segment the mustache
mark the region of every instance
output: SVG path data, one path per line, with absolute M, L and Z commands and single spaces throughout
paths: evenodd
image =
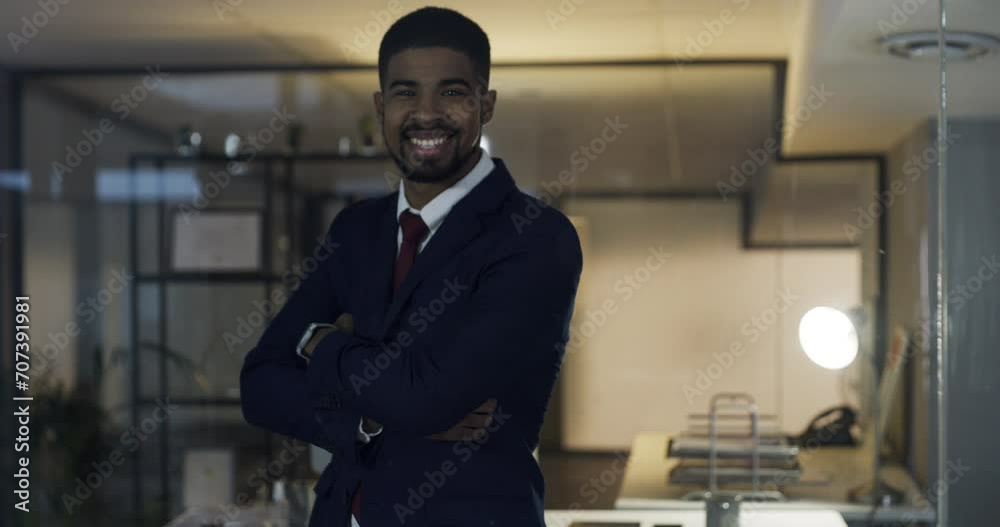
M 423 131 L 439 129 L 451 134 L 455 133 L 457 131 L 457 127 L 443 121 L 441 122 L 435 122 L 428 125 L 417 124 L 413 124 L 405 126 L 400 129 L 400 134 L 404 135 L 410 132 L 419 131 Z

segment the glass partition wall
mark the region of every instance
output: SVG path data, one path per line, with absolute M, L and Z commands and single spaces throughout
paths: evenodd
M 939 112 L 941 64 L 893 55 L 884 37 L 939 27 L 937 3 L 880 2 L 864 9 L 831 1 L 801 9 L 802 28 L 786 59 L 671 59 L 496 65 L 491 82 L 499 94 L 497 116 L 485 129 L 483 147 L 506 162 L 521 188 L 571 217 L 580 235 L 586 260 L 561 378 L 542 433 L 539 458 L 548 483 L 547 509 L 679 509 L 708 484 L 702 463 L 667 454 L 671 444 L 695 448 L 706 438 L 712 400 L 721 394 L 743 394 L 750 399 L 721 430 L 737 438 L 746 436 L 748 411 L 758 414 L 761 445 L 797 447 L 792 464 L 768 464 L 755 484 L 739 471 L 721 489 L 762 491 L 747 506 L 752 512 L 800 502 L 838 510 L 851 525 L 929 525 L 972 508 L 955 488 L 977 489 L 994 475 L 976 427 L 995 424 L 985 408 L 992 388 L 995 299 L 988 279 L 996 222 L 989 177 L 991 115 L 998 106 L 983 80 L 997 71 L 996 62 L 948 63 L 951 115 Z M 47 489 L 39 517 L 43 525 L 164 524 L 192 505 L 215 503 L 231 511 L 240 492 L 268 500 L 272 481 L 311 482 L 317 476 L 307 454 L 260 486 L 253 477 L 287 447 L 282 438 L 245 425 L 239 412 L 238 368 L 323 231 L 344 204 L 395 190 L 397 169 L 386 155 L 370 104 L 378 77 L 374 68 L 319 71 L 149 71 L 138 67 L 134 73 L 107 75 L 45 73 L 24 77 L 21 167 L 32 183 L 23 193 L 24 285 L 34 299 L 42 358 L 35 368 L 45 380 L 47 436 L 38 487 Z M 978 31 L 998 14 L 958 5 L 949 10 L 949 25 Z M 206 465 L 229 475 L 204 496 L 194 492 Z M 95 486 L 86 479 L 115 450 L 123 459 Z M 947 478 L 971 458 L 979 461 L 955 484 Z M 212 252 L 213 240 L 243 256 L 236 260 Z M 595 456 L 580 476 L 573 454 Z M 613 484 L 583 485 L 610 470 Z M 938 124 L 943 116 L 951 121 L 943 148 Z M 936 320 L 942 315 L 951 334 L 943 339 Z M 625 455 L 628 470 L 612 470 Z
M 932 152 L 936 153 L 931 190 L 935 230 L 931 266 L 935 282 L 934 308 L 936 361 L 931 385 L 935 398 L 937 433 L 930 442 L 936 445 L 937 458 L 930 475 L 931 495 L 941 516 L 941 525 L 950 526 L 996 523 L 1000 518 L 994 508 L 982 505 L 1000 476 L 993 439 L 1000 428 L 998 414 L 987 410 L 998 396 L 997 379 L 1000 369 L 997 351 L 1000 290 L 994 280 L 999 270 L 1000 188 L 996 179 L 997 145 L 1000 138 L 1000 94 L 987 88 L 1000 78 L 998 27 L 1000 7 L 994 3 L 940 0 L 946 15 L 940 17 L 940 42 L 949 52 L 941 57 L 939 117 L 930 131 Z

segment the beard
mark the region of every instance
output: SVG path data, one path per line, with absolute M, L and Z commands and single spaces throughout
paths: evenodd
M 401 173 L 403 179 L 419 183 L 434 183 L 444 181 L 455 175 L 478 150 L 475 146 L 463 152 L 458 146 L 459 134 L 453 134 L 450 140 L 455 141 L 451 155 L 443 159 L 429 160 L 424 160 L 411 151 L 408 156 L 405 152 L 410 140 L 405 134 L 406 130 L 400 133 L 398 152 L 390 149 L 390 153 Z

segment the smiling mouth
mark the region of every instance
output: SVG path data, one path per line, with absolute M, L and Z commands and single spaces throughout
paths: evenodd
M 445 137 L 440 137 L 432 139 L 423 139 L 415 137 L 410 137 L 410 143 L 416 146 L 423 148 L 433 148 L 441 145 L 451 137 L 449 136 Z
M 419 130 L 407 133 L 405 138 L 408 142 L 415 153 L 423 160 L 429 160 L 443 155 L 445 149 L 450 143 L 451 139 L 455 136 L 454 132 L 438 130 Z

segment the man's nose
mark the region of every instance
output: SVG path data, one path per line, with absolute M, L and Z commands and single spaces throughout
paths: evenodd
M 417 103 L 414 112 L 414 117 L 420 122 L 431 122 L 439 119 L 443 117 L 442 108 L 439 97 L 433 94 L 424 94 L 417 99 Z

